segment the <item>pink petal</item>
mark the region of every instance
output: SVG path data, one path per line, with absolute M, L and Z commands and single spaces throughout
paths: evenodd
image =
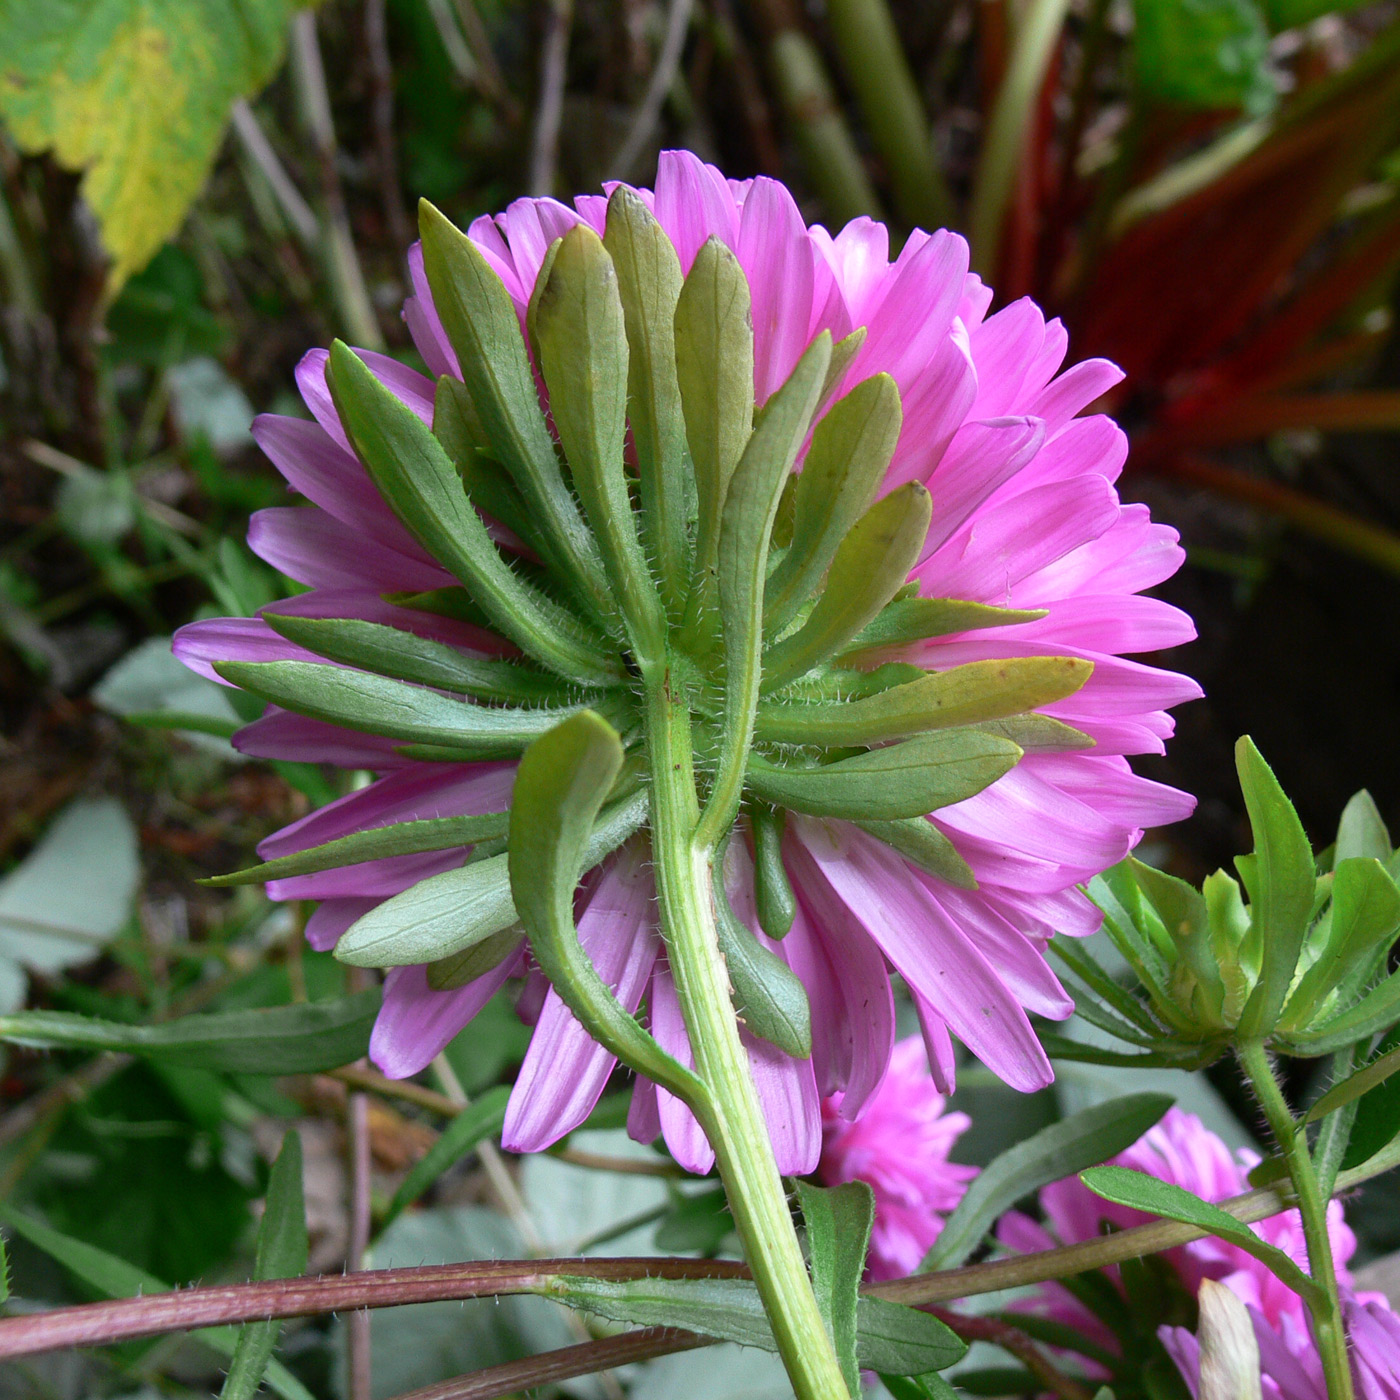
M 504 811 L 509 805 L 515 777 L 515 763 L 482 763 L 466 764 L 414 765 L 333 801 L 263 839 L 257 850 L 267 860 L 359 832 L 406 821 Z
M 661 1130 L 668 1149 L 677 1162 L 687 1170 L 700 1175 L 706 1174 L 714 1164 L 714 1152 L 693 1114 L 684 1103 L 662 1087 L 657 1086 L 656 1094 Z M 657 962 L 652 978 L 650 994 L 651 1031 L 660 1047 L 686 1068 L 694 1068 L 692 1051 L 670 971 L 664 962 Z
M 644 1076 L 635 1076 L 627 1123 L 628 1134 L 633 1140 L 646 1145 L 653 1144 L 662 1132 L 657 1096 L 658 1091 L 654 1083 Z
M 215 661 L 240 661 L 261 662 L 285 660 L 322 661 L 319 657 L 277 635 L 259 618 L 214 618 L 187 624 L 176 631 L 171 644 L 172 653 L 191 670 L 221 685 L 231 685 L 212 668 Z
M 979 391 L 972 413 L 979 418 L 998 417 L 1018 412 L 1024 398 L 1020 391 L 1043 344 L 1045 325 L 1043 314 L 1031 298 L 1023 297 L 1001 309 L 971 332 L 971 345 L 979 373 Z
M 541 1151 L 585 1120 L 603 1091 L 617 1059 L 594 1040 L 551 987 L 509 1100 L 502 1145 L 515 1152 Z M 661 944 L 654 930 L 653 883 L 638 848 L 625 849 L 607 868 L 578 922 L 579 940 L 599 974 L 628 1012 L 636 1013 Z
M 1077 414 L 1123 380 L 1123 371 L 1105 359 L 1090 359 L 1078 363 L 1049 383 L 1026 407 L 1025 411 L 1046 420 L 1048 434 L 1052 436 Z
M 910 480 L 926 480 L 939 464 L 958 429 L 962 426 L 977 393 L 977 373 L 961 322 L 955 319 L 947 336 L 923 366 L 920 375 L 903 393 L 904 417 L 900 439 L 882 490 L 886 492 Z
M 660 154 L 655 192 L 655 216 L 676 248 L 683 274 L 688 274 L 698 250 L 709 237 L 717 236 L 732 250 L 736 242 L 738 221 L 734 197 L 721 173 L 688 151 L 664 151 Z
M 929 533 L 920 556 L 920 563 L 929 558 L 1001 484 L 1016 476 L 1035 456 L 1044 440 L 1044 427 L 1041 420 L 1022 417 L 963 422 L 926 483 L 933 497 L 933 515 Z
M 466 847 L 441 851 L 420 853 L 361 862 L 311 874 L 270 880 L 266 886 L 269 897 L 275 900 L 365 898 L 373 897 L 383 899 L 393 896 L 432 876 L 460 866 L 466 857 Z
M 800 818 L 792 826 L 811 861 L 813 897 L 825 905 L 844 904 L 881 948 L 915 993 L 923 997 L 980 1059 L 1014 1087 L 1028 1092 L 1052 1081 L 1053 1074 L 1020 1004 L 949 913 L 916 879 L 901 857 L 849 826 Z
M 394 753 L 395 740 L 361 733 L 272 707 L 264 716 L 239 730 L 231 740 L 234 749 L 253 757 L 294 762 L 323 763 L 346 768 L 380 770 L 405 767 L 414 763 Z
M 815 1170 L 821 1153 L 821 1109 L 811 1059 L 796 1060 L 770 1044 L 744 1032 L 742 1036 L 755 1086 L 770 1136 L 779 1172 L 784 1175 L 805 1175 Z
M 319 507 L 272 507 L 255 512 L 248 527 L 248 545 L 259 557 L 296 581 L 318 588 L 349 589 L 372 589 L 378 592 L 423 591 L 452 585 L 456 580 L 436 564 L 398 552 L 337 521 Z
M 742 209 L 736 255 L 748 278 L 751 291 L 754 335 L 756 401 L 760 406 L 788 377 L 807 344 L 807 332 L 812 310 L 813 282 L 812 252 L 801 215 L 786 187 L 770 178 L 756 179 Z
M 1036 621 L 998 630 L 1000 638 L 1010 643 L 1029 641 L 1070 654 L 1088 650 L 1115 653 L 1155 652 L 1193 641 L 1196 636 L 1195 624 L 1187 613 L 1161 600 L 1129 594 L 1077 595 L 1065 598 L 1044 598 L 1038 603 L 1049 615 Z M 1018 600 L 1024 607 L 1030 601 L 1023 596 Z M 1019 591 L 1024 595 L 1028 591 L 1023 584 Z
M 404 304 L 404 318 L 416 346 L 435 378 L 447 374 L 460 379 L 461 373 L 458 361 L 435 308 L 426 275 L 421 243 L 416 241 L 408 252 L 408 267 L 414 294 Z
M 368 898 L 348 898 L 323 901 L 308 918 L 305 928 L 306 939 L 314 950 L 323 952 L 331 950 L 349 927 L 378 904 L 380 900 Z
M 386 975 L 383 1001 L 370 1039 L 370 1058 L 388 1078 L 399 1079 L 415 1075 L 429 1064 L 523 964 L 519 955 L 506 958 L 498 967 L 458 989 L 435 991 L 428 987 L 424 965 L 391 968 Z

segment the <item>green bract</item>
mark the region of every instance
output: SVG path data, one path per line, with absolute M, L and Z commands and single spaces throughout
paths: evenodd
M 1368 793 L 1358 792 L 1344 811 L 1335 844 L 1315 859 L 1295 810 L 1248 736 L 1236 748 L 1237 767 L 1255 838 L 1255 852 L 1236 859 L 1239 880 L 1221 870 L 1206 878 L 1201 890 L 1131 858 L 1092 882 L 1088 891 L 1104 913 L 1104 928 L 1136 977 L 1135 991 L 1119 985 L 1082 947 L 1061 938 L 1052 946 L 1089 990 L 1075 999 L 1080 1014 L 1125 1042 L 1145 1048 L 1134 1060 L 1205 1064 L 1231 1046 L 1259 1042 L 1278 1052 L 1311 1058 L 1358 1045 L 1400 1020 L 1400 974 L 1387 973 L 1387 956 L 1400 928 L 1400 858 Z M 1056 1041 L 1053 1053 L 1080 1054 L 1066 1042 Z M 1094 1059 L 1123 1060 L 1111 1052 L 1089 1052 Z
M 463 376 L 439 380 L 431 427 L 384 386 L 345 344 L 333 347 L 327 379 L 350 443 L 396 516 L 458 584 L 389 602 L 490 626 L 519 650 L 516 660 L 480 660 L 383 623 L 273 616 L 270 625 L 324 662 L 225 663 L 220 672 L 245 689 L 306 716 L 389 738 L 404 756 L 449 762 L 524 757 L 512 813 L 389 824 L 232 877 L 269 879 L 398 854 L 472 846 L 468 861 L 381 903 L 340 939 L 338 956 L 360 966 L 428 964 L 431 987 L 454 987 L 510 957 L 527 934 L 566 999 L 614 1038 L 645 1034 L 607 1015 L 577 956 L 566 908 L 579 874 L 648 824 L 658 756 L 647 751 L 647 699 L 660 691 L 690 713 L 698 779 L 696 847 L 718 852 L 736 829 L 753 856 L 755 908 L 764 933 L 784 937 L 796 913 L 780 850 L 786 811 L 849 819 L 923 868 L 968 889 L 973 873 L 925 816 L 995 783 L 1030 748 L 1084 747 L 1085 736 L 1032 712 L 1076 692 L 1093 668 L 1079 659 L 1048 657 L 967 664 L 939 674 L 886 658 L 889 648 L 954 631 L 1024 622 L 1041 615 L 918 595 L 906 581 L 925 541 L 933 502 L 915 482 L 877 498 L 902 428 L 899 389 L 882 373 L 840 390 L 864 336 L 816 338 L 767 402 L 755 404 L 750 288 L 731 250 L 711 238 L 684 277 L 670 241 L 635 194 L 616 190 L 603 237 L 580 225 L 550 247 L 528 307 L 525 333 L 504 285 L 471 241 L 427 204 L 421 213 L 425 272 Z M 810 1054 L 809 1014 L 801 982 L 736 919 L 716 888 L 721 948 L 747 1029 L 798 1056 Z M 587 792 L 545 800 L 540 784 L 565 781 L 575 762 Z M 499 521 L 526 542 L 529 556 L 501 550 L 483 517 Z M 522 823 L 522 800 L 554 814 Z

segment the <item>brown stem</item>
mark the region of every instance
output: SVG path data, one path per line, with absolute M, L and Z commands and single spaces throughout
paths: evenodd
M 560 1349 L 490 1367 L 397 1396 L 394 1400 L 493 1400 L 594 1371 L 713 1344 L 711 1339 L 678 1329 L 648 1328 Z
M 371 116 L 375 149 L 375 161 L 381 198 L 391 239 L 396 250 L 402 255 L 412 241 L 413 233 L 405 211 L 399 176 L 394 129 L 394 76 L 388 48 L 386 28 L 386 0 L 366 0 L 364 23 L 365 42 L 369 63 L 371 94 Z
M 350 1223 L 347 1267 L 352 1273 L 363 1271 L 370 1231 L 370 1170 L 369 1099 L 364 1092 L 353 1092 L 348 1098 L 348 1124 L 350 1155 Z M 372 1384 L 372 1363 L 369 1313 L 365 1311 L 351 1313 L 347 1323 L 349 1390 L 351 1400 L 370 1400 Z
M 407 1080 L 392 1080 L 380 1073 L 361 1064 L 342 1067 L 329 1071 L 325 1077 L 337 1080 L 344 1084 L 418 1106 L 445 1118 L 454 1118 L 463 1108 L 450 1097 Z
M 1055 1367 L 1036 1344 L 1024 1333 L 1009 1323 L 993 1318 L 963 1315 L 940 1307 L 930 1307 L 926 1310 L 938 1318 L 964 1341 L 988 1341 L 1018 1359 L 1044 1387 L 1062 1400 L 1090 1400 L 1090 1392 L 1078 1382 Z

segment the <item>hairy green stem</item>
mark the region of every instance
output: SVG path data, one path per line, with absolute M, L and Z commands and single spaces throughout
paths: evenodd
M 653 764 L 652 839 L 661 923 L 679 999 L 694 1054 L 694 1068 L 709 1090 L 709 1103 L 695 1108 L 714 1150 L 734 1219 L 782 1357 L 799 1400 L 846 1400 L 848 1393 L 812 1290 L 731 1003 L 728 973 L 718 943 L 711 882 L 713 850 L 696 840 L 698 813 L 688 703 L 673 691 L 671 671 L 647 679 L 649 746 Z
M 1321 1305 L 1309 1301 L 1310 1316 L 1330 1400 L 1355 1400 L 1327 1219 L 1328 1200 L 1321 1192 L 1308 1146 L 1306 1131 L 1297 1123 L 1285 1099 L 1267 1053 L 1260 1041 L 1238 1046 L 1238 1056 L 1286 1162 L 1298 1204 L 1307 1245 L 1310 1274 L 1323 1293 Z

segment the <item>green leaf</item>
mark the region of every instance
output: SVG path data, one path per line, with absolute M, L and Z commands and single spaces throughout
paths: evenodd
M 813 1290 L 851 1396 L 861 1393 L 856 1348 L 859 1289 L 876 1208 L 872 1189 L 864 1181 L 852 1181 L 828 1189 L 799 1181 L 797 1187 L 806 1231 Z
M 880 1373 L 880 1380 L 895 1400 L 960 1400 L 960 1395 L 984 1393 L 1000 1395 L 1018 1393 L 1006 1387 L 999 1387 L 993 1391 L 981 1392 L 966 1389 L 969 1376 L 977 1374 L 963 1370 L 958 1373 L 960 1388 L 956 1389 L 935 1372 L 917 1376 L 903 1377 L 884 1372 Z M 1035 1378 L 1027 1374 L 1032 1383 L 1035 1389 Z
M 1240 960 L 1250 962 L 1249 950 L 1259 951 L 1260 979 L 1242 1014 L 1238 1031 L 1246 1039 L 1276 1025 L 1284 1004 L 1313 912 L 1316 880 L 1312 850 L 1297 814 L 1254 744 L 1246 735 L 1236 745 L 1236 765 L 1255 840 L 1253 875 L 1244 875 L 1250 897 L 1251 929 Z
M 698 520 L 691 590 L 686 620 L 696 621 L 700 608 L 713 596 L 711 578 L 718 557 L 721 520 L 731 478 L 748 441 L 753 423 L 754 399 L 753 332 L 749 286 L 735 256 L 717 237 L 711 237 L 702 245 L 679 293 L 674 320 L 677 379 L 698 497 Z
M 679 1326 L 716 1338 L 775 1352 L 777 1348 L 755 1285 L 743 1279 L 673 1280 L 655 1278 L 622 1282 L 564 1275 L 548 1279 L 538 1291 L 567 1305 L 615 1321 L 644 1326 Z M 956 1363 L 967 1349 L 946 1326 L 927 1313 L 874 1298 L 861 1297 L 857 1311 L 857 1349 L 860 1366 L 903 1375 L 921 1375 Z
M 863 663 L 873 653 L 927 639 L 964 631 L 1021 624 L 1037 620 L 1047 615 L 1045 610 L 1015 610 L 955 599 L 910 597 L 894 599 L 855 639 L 852 647 L 839 658 L 842 664 Z
M 334 950 L 336 958 L 353 966 L 381 967 L 437 962 L 502 932 L 518 920 L 504 853 L 431 877 L 390 898 L 363 916 L 344 934 Z M 644 790 L 610 804 L 595 828 L 586 855 L 590 865 L 601 860 L 643 824 L 648 808 L 648 795 Z
M 624 447 L 627 425 L 629 352 L 616 270 L 600 239 L 587 224 L 578 224 L 563 237 L 539 298 L 536 319 L 541 368 L 548 388 L 555 428 L 571 469 L 572 478 L 599 549 L 612 593 L 625 621 L 634 652 L 640 658 L 660 656 L 665 615 L 639 540 L 624 468 Z
M 1093 663 L 1070 657 L 1034 657 L 966 663 L 943 672 L 926 674 L 863 699 L 804 702 L 798 699 L 771 701 L 758 708 L 754 736 L 762 741 L 806 745 L 859 745 L 879 743 L 935 729 L 981 723 L 1006 718 L 1056 701 L 1077 692 L 1092 674 Z
M 1021 1198 L 1128 1148 L 1163 1117 L 1174 1101 L 1170 1094 L 1139 1093 L 1096 1104 L 1046 1127 L 996 1157 L 972 1182 L 924 1261 L 921 1271 L 935 1271 L 958 1267 L 973 1252 L 999 1216 Z
M 923 816 L 898 820 L 874 821 L 859 820 L 855 823 L 862 830 L 890 846 L 921 869 L 958 888 L 972 890 L 977 888 L 977 880 L 971 868 L 947 836 Z
M 789 932 L 796 914 L 796 899 L 788 877 L 781 850 L 784 824 L 784 813 L 761 803 L 751 803 L 747 809 L 754 848 L 754 882 L 756 910 L 761 928 L 768 937 L 781 940 Z
M 863 381 L 833 405 L 817 424 L 802 470 L 794 479 L 792 537 L 787 552 L 765 582 L 764 625 L 771 635 L 785 628 L 800 606 L 815 591 L 844 538 L 873 503 L 895 449 L 902 424 L 900 397 L 895 381 L 883 372 Z
M 968 729 L 935 732 L 816 767 L 781 766 L 755 753 L 750 758 L 746 781 L 754 793 L 767 802 L 813 815 L 859 820 L 886 820 L 920 816 L 978 793 L 1014 767 L 1022 751 L 1011 742 Z
M 408 1206 L 414 1202 L 441 1176 L 481 1143 L 498 1136 L 502 1129 L 510 1090 L 508 1085 L 494 1087 L 452 1119 L 423 1157 L 409 1170 L 392 1198 L 381 1227 L 386 1227 Z
M 1288 999 L 1282 1021 L 1285 1029 L 1306 1026 L 1316 1010 L 1335 989 L 1343 993 L 1360 981 L 1369 979 L 1384 960 L 1400 926 L 1400 890 L 1377 858 L 1352 856 L 1338 861 L 1333 874 L 1332 901 L 1327 920 L 1327 937 L 1315 960 L 1298 981 Z
M 1287 1286 L 1309 1302 L 1322 1296 L 1320 1287 L 1283 1251 L 1265 1243 L 1254 1231 L 1221 1208 L 1176 1185 L 1137 1171 L 1115 1166 L 1099 1166 L 1080 1172 L 1080 1180 L 1095 1194 L 1117 1204 L 1196 1227 L 1239 1247 L 1264 1264 Z
M 170 1063 L 234 1073 L 277 1075 L 319 1072 L 344 1065 L 365 1055 L 381 992 L 375 988 L 353 996 L 267 1008 L 190 1015 L 155 1025 L 130 1025 L 56 1011 L 28 1011 L 0 1017 L 0 1040 L 33 1048 L 62 1048 L 125 1052 Z
M 624 761 L 619 736 L 598 715 L 585 710 L 535 741 L 522 757 L 515 782 L 508 854 L 510 887 L 539 965 L 560 997 L 591 1035 L 626 1064 L 682 1098 L 704 1122 L 708 1117 L 706 1092 L 700 1080 L 666 1053 L 619 1003 L 582 948 L 574 922 L 574 897 L 581 872 L 594 862 L 595 818 Z
M 365 732 L 413 743 L 437 744 L 474 758 L 512 757 L 560 719 L 577 710 L 578 705 L 553 709 L 495 708 L 459 701 L 427 688 L 331 664 L 285 660 L 269 662 L 215 662 L 215 670 L 231 683 L 295 713 Z
M 377 859 L 454 848 L 504 836 L 508 826 L 508 813 L 503 811 L 479 815 L 424 819 L 364 830 L 239 871 L 203 880 L 199 883 L 215 888 L 256 883 L 308 874 Z
M 750 1033 L 776 1046 L 795 1059 L 809 1058 L 812 1047 L 811 1014 L 805 986 L 785 962 L 760 944 L 751 931 L 733 912 L 720 879 L 716 878 L 714 891 L 719 947 L 727 967 L 735 1010 Z M 723 850 L 716 861 L 717 872 L 723 869 Z
M 394 679 L 434 687 L 469 696 L 479 701 L 538 704 L 562 699 L 566 691 L 557 678 L 505 661 L 467 655 L 455 648 L 391 626 L 350 618 L 309 618 L 268 612 L 261 617 L 278 634 L 328 659 Z
M 723 1187 L 683 1197 L 658 1226 L 654 1240 L 657 1249 L 673 1253 L 697 1252 L 703 1255 L 715 1254 L 728 1236 L 734 1232 L 735 1225 Z
M 683 278 L 674 245 L 640 198 L 628 186 L 618 185 L 609 198 L 604 243 L 616 271 L 630 355 L 628 366 L 628 408 L 638 464 L 638 487 L 644 536 L 649 557 L 656 563 L 668 608 L 678 618 L 684 603 L 688 562 L 687 503 L 695 488 L 686 471 L 687 453 L 684 416 L 677 377 L 675 315 Z
M 1269 32 L 1255 0 L 1135 0 L 1136 27 L 1134 37 L 1135 68 L 1139 87 L 1145 98 L 1157 102 L 1197 108 L 1244 109 L 1255 116 L 1264 113 L 1277 97 L 1267 66 Z
M 258 1281 L 300 1276 L 307 1268 L 308 1246 L 302 1175 L 302 1154 L 300 1140 L 296 1132 L 288 1132 L 270 1175 L 263 1220 L 260 1225 L 253 1278 Z M 279 1320 L 245 1323 L 240 1330 L 219 1400 L 253 1400 L 271 1360 L 282 1325 Z
M 473 242 L 427 201 L 420 201 L 420 228 L 425 269 L 437 311 L 455 351 L 471 401 L 495 457 L 511 476 L 552 556 L 597 621 L 605 621 L 615 613 L 598 549 L 564 480 L 541 407 L 514 304 L 502 282 Z
M 327 377 L 338 413 L 355 449 L 385 500 L 428 551 L 460 580 L 494 627 L 545 666 L 568 679 L 588 684 L 617 682 L 622 674 L 621 661 L 607 655 L 607 645 L 600 635 L 518 575 L 504 562 L 462 487 L 455 468 L 436 438 L 415 412 L 381 384 L 354 352 L 338 340 L 331 351 Z
M 1297 27 L 1328 14 L 1348 13 L 1360 7 L 1365 0 L 1261 0 L 1262 6 L 1271 28 L 1276 32 Z
M 933 501 L 922 483 L 908 482 L 881 499 L 864 514 L 840 544 L 828 573 L 825 588 L 800 629 L 774 644 L 765 654 L 763 690 L 778 691 L 845 647 L 870 622 L 904 584 L 926 539 Z
M 1333 1086 L 1312 1106 L 1302 1120 L 1305 1125 L 1316 1121 L 1364 1095 L 1387 1080 L 1400 1069 L 1400 1048 L 1395 1048 L 1377 1057 L 1364 1067 Z
M 1183 1045 L 1170 1040 L 1159 1040 L 1156 1052 L 1136 1054 L 1120 1052 L 1086 1044 L 1046 1031 L 1038 1031 L 1038 1037 L 1046 1054 L 1053 1059 L 1131 1069 L 1168 1067 L 1195 1070 L 1214 1062 L 1224 1051 L 1224 1044 Z
M 1348 1142 L 1340 1164 L 1342 1168 L 1349 1169 L 1359 1166 L 1384 1148 L 1400 1133 L 1400 1078 L 1389 1076 L 1377 1083 L 1360 1099 Z M 1388 1060 L 1400 1047 L 1400 1031 L 1392 1030 L 1382 1041 L 1379 1047 L 1378 1061 Z
M 144 1296 L 171 1291 L 168 1284 L 118 1257 L 58 1231 L 0 1201 L 0 1220 L 35 1247 L 54 1259 L 92 1289 L 109 1298 Z M 285 1400 L 314 1400 L 310 1392 L 283 1366 L 274 1360 L 267 1366 L 267 1384 Z M 239 1332 L 233 1325 L 198 1329 L 190 1334 L 221 1355 L 232 1358 L 237 1347 Z
M 84 173 L 81 189 L 86 204 L 95 212 L 113 262 L 107 287 L 110 296 L 177 232 L 216 157 L 233 102 L 261 90 L 281 64 L 293 0 L 162 0 L 137 5 L 129 0 L 57 0 L 49 5 L 17 2 L 0 6 L 0 113 L 18 144 L 31 154 L 51 149 L 61 166 Z

